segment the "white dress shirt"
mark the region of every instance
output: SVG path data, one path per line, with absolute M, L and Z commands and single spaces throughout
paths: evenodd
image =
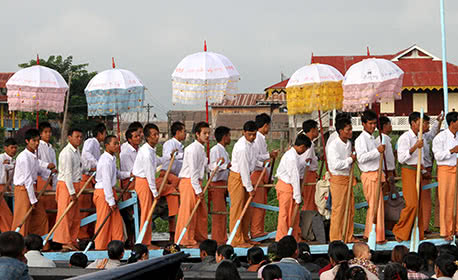
M 250 176 L 252 171 L 254 171 L 257 161 L 257 159 L 255 155 L 255 151 L 253 147 L 253 143 L 247 141 L 243 135 L 235 144 L 233 148 L 232 155 L 232 161 L 230 170 L 241 175 L 242 183 L 245 188 L 249 192 L 253 191 L 253 187 Z
M 266 142 L 265 137 L 266 136 L 258 131 L 257 132 L 256 137 L 253 143 L 253 149 L 255 150 L 255 154 L 257 159 L 257 163 L 255 167 L 255 171 L 262 171 L 263 169 L 263 164 L 266 160 L 270 159 L 270 155 L 267 148 L 268 148 Z M 266 171 L 270 172 L 269 170 Z
M 112 188 L 116 185 L 116 178 L 125 179 L 130 177 L 130 172 L 120 172 L 116 167 L 116 157 L 105 151 L 100 158 L 97 164 L 96 180 L 95 189 L 104 189 L 105 199 L 109 206 L 113 206 L 116 204 Z
M 357 157 L 358 165 L 362 172 L 366 172 L 375 171 L 379 169 L 380 152 L 377 149 L 377 143 L 375 137 L 367 132 L 368 131 L 363 130 L 363 132 L 356 138 L 355 143 L 355 149 Z
M 51 144 L 46 142 L 42 140 L 41 139 L 37 150 L 37 157 L 39 161 L 41 167 L 48 170 L 47 171 L 44 175 L 43 177 L 42 175 L 43 180 L 47 180 L 51 174 L 51 170 L 47 169 L 48 165 L 52 163 L 57 167 L 56 153 L 54 149 Z M 53 190 L 55 190 L 57 179 L 55 176 L 52 183 Z
M 384 141 L 385 147 L 384 158 L 386 161 L 386 166 L 388 171 L 392 171 L 395 170 L 396 165 L 395 164 L 395 158 L 392 145 L 391 142 L 391 138 L 387 135 L 382 133 L 383 143 Z M 380 145 L 380 138 L 376 136 L 376 140 L 377 146 Z M 385 171 L 385 163 L 383 167 Z
M 339 135 L 337 131 L 335 131 L 331 133 L 328 138 L 325 146 L 326 157 L 328 156 L 329 152 L 329 147 L 332 142 L 336 139 L 339 138 Z
M 329 145 L 328 166 L 329 164 L 330 173 L 333 175 L 339 175 L 348 176 L 350 171 L 351 166 L 353 161 L 351 157 L 352 151 L 352 145 L 349 139 L 345 144 L 339 136 Z
M 122 171 L 131 172 L 133 168 L 135 160 L 137 155 L 137 151 L 133 146 L 128 143 L 127 144 L 121 151 L 120 154 L 120 170 Z
M 79 150 L 72 145 L 73 144 L 68 143 L 60 153 L 59 155 L 58 176 L 58 181 L 63 181 L 65 183 L 70 195 L 75 194 L 75 189 L 73 184 L 81 181 L 83 169 L 81 161 L 81 156 Z
M 124 149 L 126 149 L 129 145 L 130 147 L 130 143 L 127 141 L 125 142 L 122 144 L 121 143 L 120 149 L 120 153 L 122 153 Z
M 224 146 L 219 143 L 218 143 L 210 149 L 210 163 L 209 167 L 212 172 L 216 167 L 218 162 L 219 158 L 224 158 L 224 163 L 220 165 L 218 171 L 214 176 L 212 180 L 212 182 L 223 181 L 227 181 L 228 179 L 229 172 L 228 165 L 230 162 L 229 155 Z
M 8 180 L 7 177 L 12 178 L 14 172 L 15 164 L 16 161 L 6 153 L 2 153 L 1 155 L 0 153 L 0 164 L 1 168 L 0 171 L 0 184 L 2 184 L 6 185 Z M 4 164 L 5 160 L 9 160 L 9 164 Z
M 154 197 L 156 197 L 159 195 L 158 190 L 156 184 L 155 176 L 156 172 L 156 167 L 161 164 L 163 160 L 159 157 L 157 157 L 156 153 L 156 149 L 151 146 L 146 142 L 138 151 L 137 156 L 135 160 L 132 172 L 134 176 L 147 179 L 149 187 Z
M 26 148 L 24 151 L 19 154 L 16 160 L 16 164 L 14 172 L 14 176 L 13 181 L 15 186 L 24 186 L 26 189 L 28 194 L 29 200 L 32 205 L 38 202 L 35 193 L 34 185 L 36 182 L 38 174 L 42 175 L 45 170 L 39 166 L 38 160 L 35 154 L 31 152 Z
M 300 159 L 299 163 L 300 165 L 299 171 L 302 179 L 304 174 L 304 170 L 307 160 L 311 159 L 310 160 L 310 164 L 307 169 L 309 171 L 317 171 L 318 169 L 318 157 L 316 156 L 315 149 L 316 148 L 314 143 L 312 141 L 311 147 L 304 152 L 303 154 L 299 155 Z
M 85 170 L 89 170 L 97 167 L 97 162 L 99 159 L 101 154 L 100 145 L 99 141 L 94 137 L 92 137 L 87 139 L 84 143 L 81 156 L 83 166 L 84 166 Z
M 164 143 L 162 153 L 163 157 L 163 164 L 161 170 L 167 170 L 170 163 L 172 151 L 177 150 L 177 153 L 174 160 L 171 171 L 174 174 L 178 176 L 182 168 L 183 164 L 184 151 L 184 147 L 182 143 L 178 141 L 175 137 L 173 137 Z
M 300 158 L 293 146 L 292 146 L 282 157 L 279 165 L 276 172 L 276 177 L 282 181 L 287 184 L 291 184 L 293 189 L 293 198 L 298 205 L 302 202 L 301 193 L 300 177 L 299 168 L 299 162 Z
M 193 143 L 186 147 L 184 151 L 183 164 L 182 168 L 179 174 L 179 178 L 190 178 L 192 186 L 197 196 L 202 190 L 200 183 L 204 176 L 208 163 L 208 158 L 206 157 L 205 146 L 196 140 Z
M 48 259 L 42 255 L 40 251 L 36 250 L 29 250 L 31 251 L 27 251 L 24 255 L 27 260 L 27 266 L 30 267 L 56 267 L 56 265 L 52 260 Z
M 419 149 L 416 149 L 413 154 L 410 154 L 409 151 L 416 143 L 418 140 L 418 138 L 412 130 L 413 129 L 409 129 L 409 130 L 403 133 L 399 138 L 397 143 L 398 149 L 397 148 L 398 154 L 398 160 L 400 164 L 413 165 L 417 165 L 418 155 Z M 422 154 L 422 164 L 424 163 L 423 160 L 424 156 Z
M 428 132 L 423 134 L 424 144 L 422 154 L 425 169 L 433 166 L 433 158 L 434 156 L 432 150 L 432 143 L 434 138 L 438 133 L 440 128 L 439 126 L 439 122 L 435 121 L 431 128 Z
M 456 166 L 457 160 L 457 155 L 455 152 L 454 154 L 450 153 L 451 149 L 458 145 L 458 138 L 457 134 L 453 134 L 448 128 L 442 131 L 434 138 L 432 146 L 433 153 L 438 165 L 452 166 Z

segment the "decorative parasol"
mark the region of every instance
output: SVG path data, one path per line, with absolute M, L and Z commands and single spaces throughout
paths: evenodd
M 63 112 L 65 99 L 65 94 L 68 90 L 68 85 L 62 76 L 56 71 L 47 67 L 39 65 L 39 59 L 37 55 L 37 65 L 25 68 L 17 72 L 10 78 L 6 84 L 7 89 L 8 103 L 9 111 L 37 112 L 37 117 L 36 122 L 38 128 L 38 111 L 43 110 L 58 113 Z
M 349 112 L 357 112 L 364 111 L 368 105 L 377 102 L 386 102 L 401 99 L 401 91 L 404 72 L 394 63 L 386 59 L 370 58 L 352 65 L 346 73 L 343 85 L 344 96 L 343 105 L 343 110 Z

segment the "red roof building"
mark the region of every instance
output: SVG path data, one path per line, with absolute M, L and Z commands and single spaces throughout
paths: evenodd
M 407 115 L 411 112 L 416 110 L 418 111 L 422 106 L 429 115 L 437 115 L 443 110 L 442 69 L 442 60 L 418 46 L 414 45 L 406 49 L 391 55 L 376 55 L 346 56 L 312 56 L 311 62 L 331 65 L 337 69 L 344 75 L 349 68 L 354 64 L 368 58 L 382 58 L 390 60 L 397 64 L 405 73 L 403 82 L 402 99 L 394 102 L 381 104 L 381 112 L 390 115 Z M 449 97 L 449 111 L 454 109 L 458 111 L 458 66 L 447 62 Z M 279 83 L 273 85 L 265 89 L 267 94 L 286 93 L 285 89 L 288 79 Z

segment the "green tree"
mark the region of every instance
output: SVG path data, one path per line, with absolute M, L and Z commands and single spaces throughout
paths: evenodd
M 87 68 L 89 64 L 73 64 L 73 57 L 69 56 L 65 59 L 60 55 L 57 56 L 53 55 L 46 59 L 39 58 L 39 64 L 53 69 L 60 73 L 67 82 L 68 83 L 69 74 L 72 73 L 72 77 L 68 110 L 68 127 L 75 126 L 87 131 L 92 128 L 97 120 L 95 119 L 88 119 L 87 114 L 87 104 L 84 90 L 89 82 L 98 72 L 89 72 Z M 40 111 L 39 120 L 44 120 L 57 121 L 61 126 L 63 118 L 63 114 L 58 114 Z M 19 67 L 24 68 L 37 65 L 37 60 L 31 60 L 27 63 L 19 64 Z M 35 120 L 36 116 L 34 113 L 24 113 L 21 115 L 30 120 Z

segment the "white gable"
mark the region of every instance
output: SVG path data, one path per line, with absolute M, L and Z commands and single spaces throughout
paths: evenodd
M 398 61 L 402 59 L 431 59 L 435 61 L 440 61 L 441 59 L 435 56 L 427 51 L 416 45 L 413 45 L 413 46 L 404 51 L 392 59 L 392 61 Z

